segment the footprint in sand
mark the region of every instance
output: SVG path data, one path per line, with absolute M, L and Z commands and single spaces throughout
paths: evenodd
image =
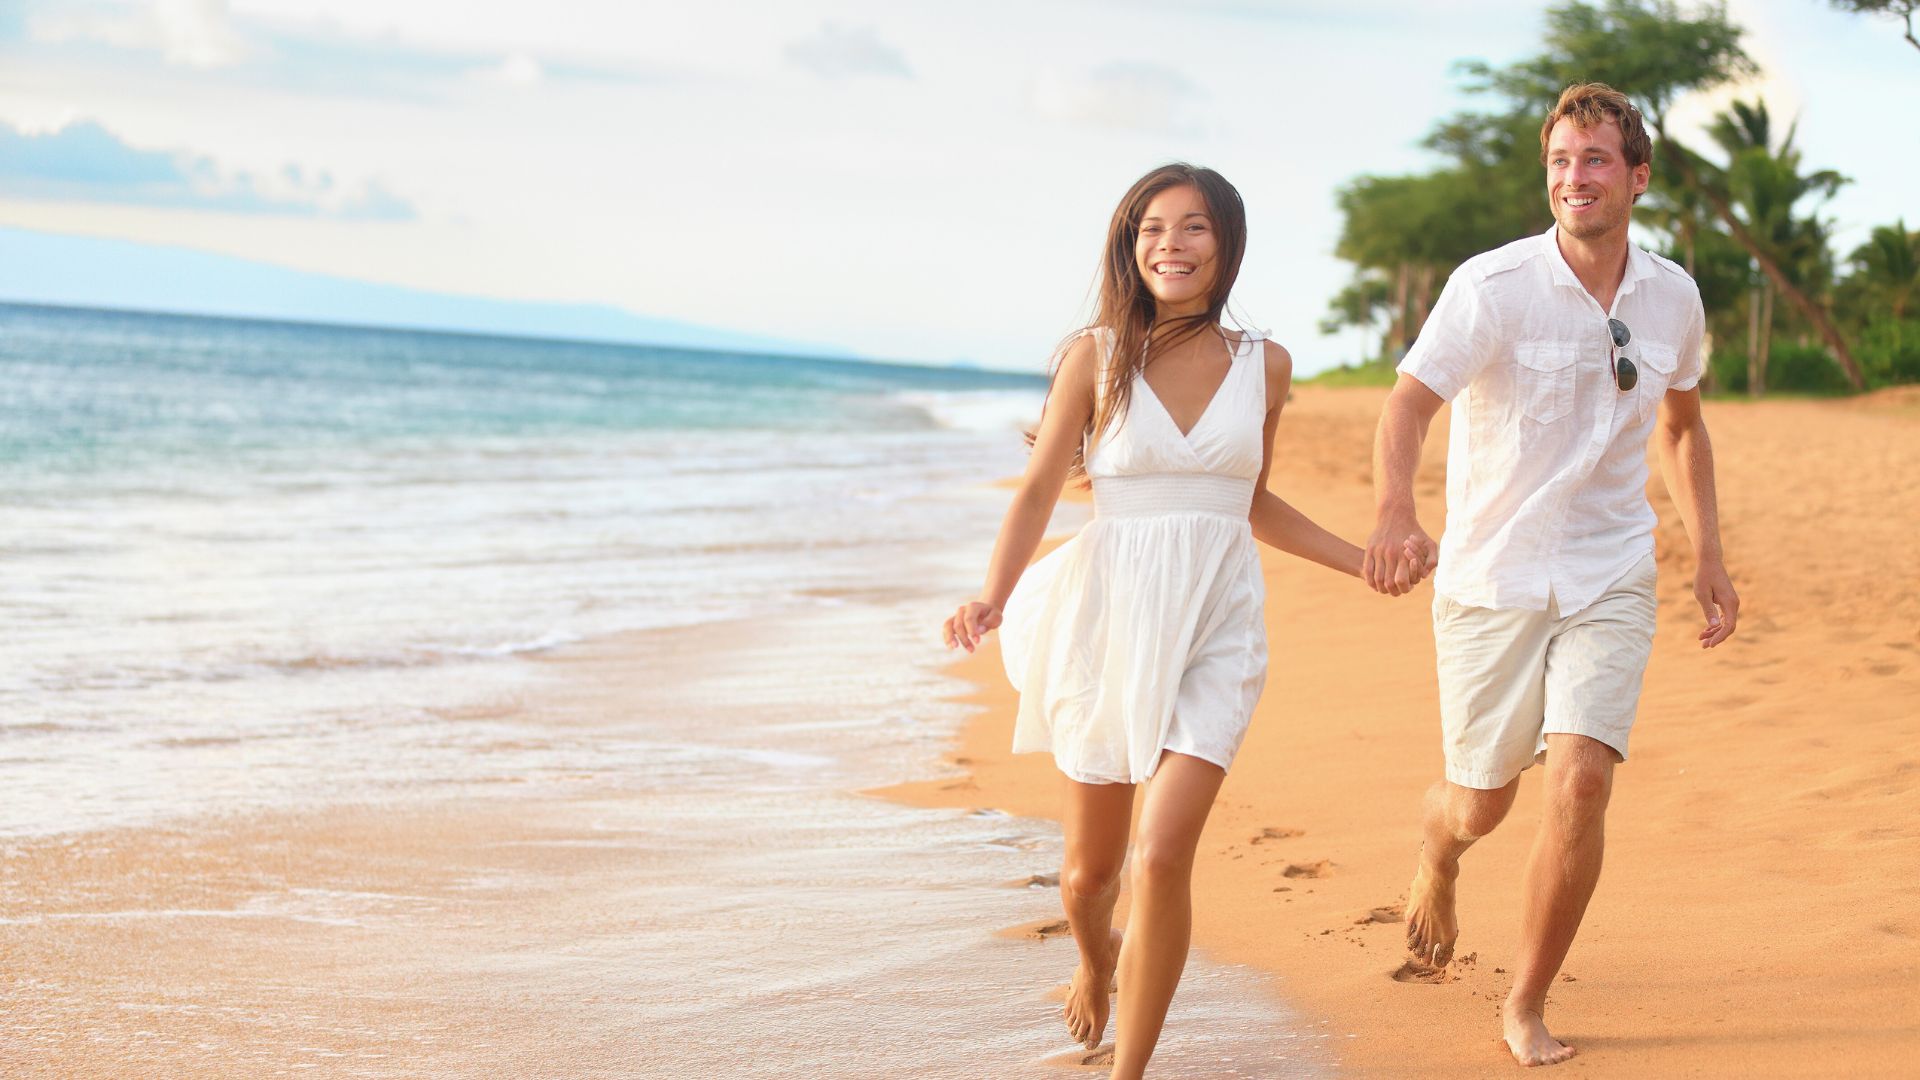
M 1296 838 L 1305 835 L 1304 830 L 1292 828 L 1281 828 L 1267 827 L 1262 830 L 1261 834 L 1250 839 L 1249 844 L 1260 844 L 1266 841 Z
M 1000 929 L 995 932 L 998 937 L 1026 940 L 1045 940 L 1070 934 L 1070 925 L 1064 918 L 1038 920 Z
M 1442 984 L 1452 981 L 1452 976 L 1446 968 L 1438 968 L 1413 960 L 1407 960 L 1391 976 L 1394 981 L 1405 983 Z
M 1380 923 L 1396 923 L 1404 920 L 1404 904 L 1396 903 L 1390 906 L 1374 908 L 1354 921 L 1354 925 L 1366 925 Z
M 1012 888 L 1037 889 L 1056 888 L 1059 884 L 1059 877 L 1057 873 L 1037 873 L 1025 878 L 1007 882 L 1006 886 Z
M 1114 1047 L 1109 1044 L 1091 1051 L 1077 1050 L 1048 1059 L 1048 1064 L 1058 1069 L 1077 1072 L 1085 1071 L 1090 1072 L 1111 1070 L 1114 1060 Z
M 1327 860 L 1322 860 L 1312 863 L 1289 863 L 1282 871 L 1283 876 L 1290 879 L 1297 879 L 1301 878 L 1316 879 L 1325 878 L 1331 875 L 1331 862 Z

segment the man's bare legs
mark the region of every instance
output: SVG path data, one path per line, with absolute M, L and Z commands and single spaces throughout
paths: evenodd
M 1513 986 L 1503 1007 L 1504 1035 L 1514 1058 L 1524 1065 L 1551 1065 L 1572 1057 L 1576 1051 L 1550 1036 L 1543 1019 L 1548 988 L 1565 959 L 1597 883 L 1602 864 L 1604 841 L 1604 815 L 1609 799 L 1616 753 L 1595 739 L 1569 734 L 1549 734 L 1542 819 L 1527 865 L 1520 951 Z
M 1089 784 L 1067 780 L 1068 794 L 1063 820 L 1064 854 L 1060 883 L 1063 906 L 1079 953 L 1079 963 L 1070 982 L 1063 1010 L 1071 1036 L 1091 1050 L 1103 1039 L 1110 1010 L 1110 991 L 1122 936 L 1112 929 L 1112 917 L 1119 890 L 1130 830 L 1134 784 Z
M 1407 945 L 1419 961 L 1437 968 L 1449 964 L 1458 935 L 1455 886 L 1461 855 L 1481 837 L 1491 832 L 1507 815 L 1518 791 L 1518 776 L 1502 788 L 1485 790 L 1466 787 L 1443 780 L 1435 783 L 1426 793 L 1423 839 L 1418 868 L 1410 889 L 1407 913 Z
M 1119 966 L 1120 988 L 1113 1080 L 1128 1080 L 1142 1076 L 1156 1045 L 1188 955 L 1191 929 L 1191 877 L 1197 841 L 1225 774 L 1219 767 L 1194 757 L 1166 751 L 1147 789 L 1134 853 L 1131 909 Z
M 1543 1022 L 1547 991 L 1565 959 L 1598 880 L 1604 847 L 1604 818 L 1617 754 L 1607 745 L 1580 735 L 1549 734 L 1541 820 L 1530 854 L 1524 886 L 1520 952 L 1513 986 L 1503 1007 L 1503 1033 L 1514 1058 L 1523 1065 L 1551 1065 L 1572 1057 L 1575 1051 L 1552 1037 Z M 1502 788 L 1482 791 L 1440 781 L 1427 794 L 1423 847 L 1408 906 L 1408 944 L 1418 958 L 1438 967 L 1450 961 L 1458 934 L 1454 887 L 1462 852 L 1500 823 L 1512 806 L 1519 778 Z

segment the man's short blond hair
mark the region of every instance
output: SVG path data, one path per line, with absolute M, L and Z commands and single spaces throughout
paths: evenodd
M 1604 123 L 1616 123 L 1622 135 L 1624 152 L 1630 169 L 1649 162 L 1651 158 L 1652 144 L 1641 113 L 1625 95 L 1605 84 L 1596 82 L 1571 85 L 1563 91 L 1557 103 L 1545 118 L 1540 135 L 1542 165 L 1546 163 L 1549 142 L 1553 129 L 1560 120 L 1569 119 L 1580 129 L 1591 129 Z

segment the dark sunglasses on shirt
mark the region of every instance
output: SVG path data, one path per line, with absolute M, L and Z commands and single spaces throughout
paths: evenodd
M 1613 345 L 1610 355 L 1610 363 L 1616 383 L 1621 392 L 1629 392 L 1637 385 L 1637 371 L 1631 360 L 1623 355 L 1619 355 L 1619 350 L 1625 348 L 1631 340 L 1631 333 L 1628 327 L 1618 319 L 1608 318 L 1608 325 Z

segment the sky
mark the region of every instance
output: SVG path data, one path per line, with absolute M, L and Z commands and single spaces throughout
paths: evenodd
M 1220 169 L 1246 197 L 1251 238 L 1232 309 L 1291 348 L 1303 373 L 1360 358 L 1359 334 L 1321 335 L 1315 325 L 1352 269 L 1331 254 L 1340 225 L 1333 194 L 1356 175 L 1420 171 L 1436 163 L 1417 144 L 1440 117 L 1475 104 L 1453 67 L 1462 58 L 1507 62 L 1538 51 L 1545 4 L 1333 0 L 855 2 L 851 0 L 548 0 L 538 5 L 477 0 L 0 0 L 0 227 L 232 256 L 192 262 L 190 288 L 217 299 L 236 258 L 380 286 L 552 305 L 582 305 L 865 357 L 1035 370 L 1085 315 L 1108 216 L 1129 183 L 1156 164 L 1180 158 Z M 1776 118 L 1798 118 L 1805 162 L 1855 179 L 1828 206 L 1843 253 L 1898 215 L 1920 224 L 1920 127 L 1898 119 L 1920 91 L 1920 57 L 1895 22 L 1842 14 L 1819 0 L 1740 0 L 1729 7 L 1767 75 L 1754 83 L 1682 103 L 1674 117 L 1688 133 L 1734 96 L 1765 98 Z M 125 273 L 99 302 L 146 307 Z M 85 265 L 98 245 L 45 266 Z

